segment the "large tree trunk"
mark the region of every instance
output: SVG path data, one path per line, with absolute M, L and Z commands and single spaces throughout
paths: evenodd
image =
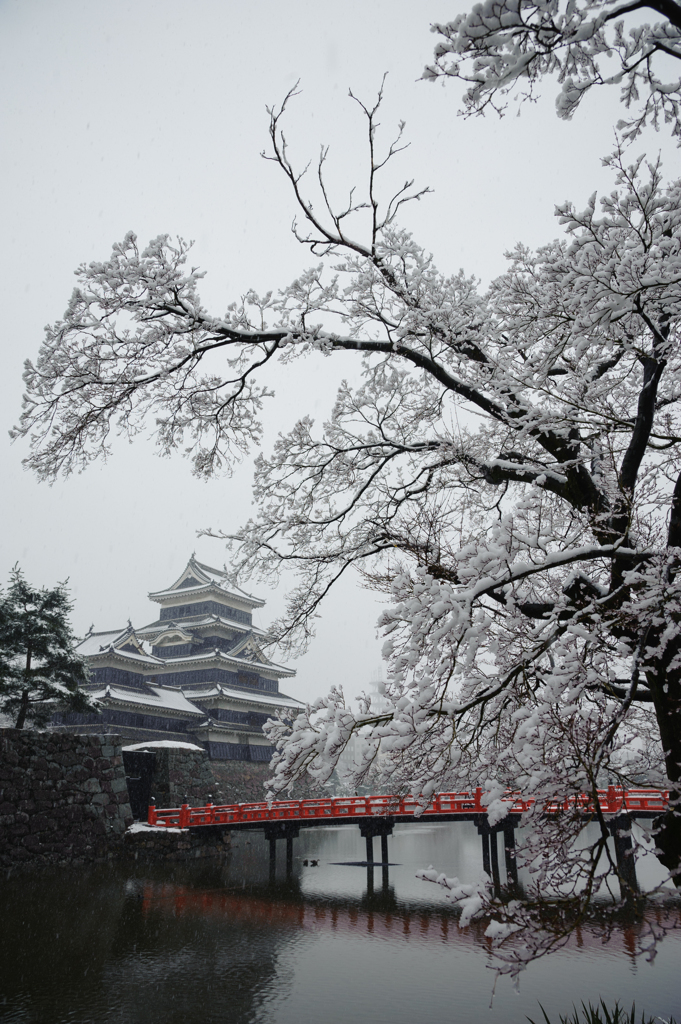
M 23 729 L 29 707 L 30 681 L 30 674 L 32 658 L 32 649 L 29 647 L 26 654 L 25 677 L 25 684 L 26 688 L 22 691 L 22 695 L 18 714 L 15 726 L 18 729 Z
M 654 821 L 657 856 L 661 863 L 673 873 L 675 885 L 681 889 L 681 672 L 677 670 L 666 671 L 661 666 L 656 674 L 648 673 L 665 758 L 666 772 L 671 785 L 669 809 Z M 667 652 L 665 661 L 669 662 L 671 652 Z M 677 659 L 680 652 L 675 651 Z
M 29 706 L 29 690 L 25 689 L 22 693 L 21 701 L 17 718 L 15 728 L 19 729 L 23 729 Z

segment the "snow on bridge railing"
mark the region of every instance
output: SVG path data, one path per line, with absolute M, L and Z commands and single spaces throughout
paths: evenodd
M 248 803 L 194 807 L 183 804 L 180 808 L 160 809 L 152 805 L 148 812 L 148 825 L 185 828 L 194 826 L 241 824 L 285 820 L 308 821 L 312 820 L 327 821 L 373 816 L 407 817 L 445 815 L 454 819 L 458 816 L 487 813 L 487 808 L 482 802 L 482 789 L 478 788 L 474 792 L 448 793 L 437 794 L 426 808 L 413 797 L 385 796 L 350 797 Z M 634 815 L 664 812 L 668 805 L 669 792 L 652 789 L 623 789 L 612 786 L 597 791 L 599 808 L 606 814 L 630 813 Z M 574 810 L 587 814 L 595 811 L 591 795 L 585 794 L 547 803 L 544 808 L 547 813 Z M 523 798 L 519 793 L 509 793 L 505 800 L 510 804 L 509 813 L 519 814 L 530 809 L 535 802 L 533 798 Z

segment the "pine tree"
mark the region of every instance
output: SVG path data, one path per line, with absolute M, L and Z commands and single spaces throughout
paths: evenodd
M 74 638 L 68 618 L 71 608 L 65 584 L 60 584 L 54 589 L 34 589 L 28 584 L 19 568 L 15 566 L 11 574 L 9 587 L 6 593 L 0 592 L 0 710 L 16 718 L 15 727 L 21 729 L 28 722 L 44 724 L 57 709 L 80 712 L 94 710 L 89 696 L 79 688 L 87 679 L 87 669 L 74 650 Z

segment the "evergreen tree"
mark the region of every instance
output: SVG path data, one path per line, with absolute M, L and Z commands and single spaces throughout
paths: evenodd
M 16 718 L 15 728 L 23 728 L 27 722 L 43 725 L 57 709 L 80 712 L 95 710 L 88 695 L 79 688 L 87 679 L 87 668 L 74 650 L 74 638 L 68 618 L 71 606 L 65 584 L 60 584 L 54 589 L 33 589 L 16 565 L 11 574 L 9 587 L 6 593 L 0 592 L 0 710 Z

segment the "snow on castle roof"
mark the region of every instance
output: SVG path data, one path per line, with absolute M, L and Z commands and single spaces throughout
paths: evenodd
M 275 707 L 300 708 L 306 707 L 304 703 L 296 699 L 280 693 L 274 696 L 255 690 L 252 697 L 247 691 L 234 689 L 223 684 L 216 684 L 204 690 L 189 690 L 193 699 L 201 700 L 210 697 L 217 697 L 224 696 L 244 703 L 263 704 Z
M 91 697 L 102 701 L 108 698 L 123 703 L 129 703 L 143 705 L 156 709 L 164 709 L 194 716 L 201 716 L 205 714 L 188 700 L 184 696 L 178 689 L 157 686 L 147 682 L 148 687 L 151 693 L 141 693 L 109 685 L 100 690 L 91 691 Z
M 264 600 L 255 597 L 242 590 L 238 587 L 227 583 L 227 573 L 223 570 L 216 569 L 199 562 L 192 556 L 178 579 L 167 589 L 149 594 L 150 600 L 161 602 L 167 598 L 179 596 L 185 594 L 197 594 L 204 590 L 217 589 L 220 593 L 252 608 L 261 607 L 265 604 Z M 190 583 L 186 584 L 187 579 Z

